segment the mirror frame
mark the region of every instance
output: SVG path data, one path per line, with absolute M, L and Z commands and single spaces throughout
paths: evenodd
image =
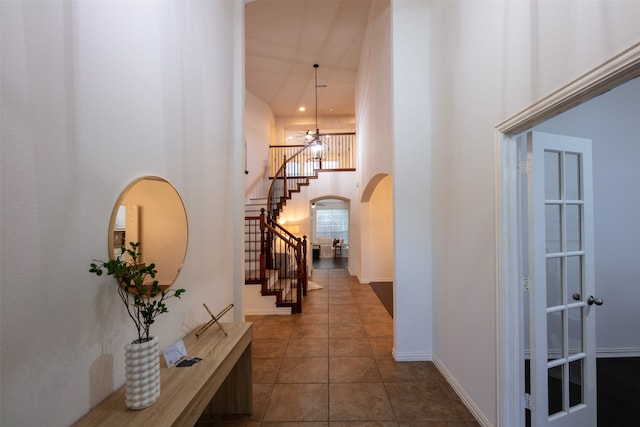
M 179 263 L 179 266 L 175 275 L 171 280 L 164 281 L 165 283 L 160 282 L 160 286 L 164 289 L 170 288 L 175 282 L 179 276 L 187 254 L 189 238 L 189 233 L 188 220 L 185 206 L 181 196 L 175 187 L 168 181 L 162 177 L 151 175 L 146 175 L 133 180 L 125 188 L 120 194 L 115 203 L 110 217 L 108 233 L 108 247 L 109 259 L 115 259 L 114 249 L 114 234 L 117 216 L 120 207 L 126 199 L 127 196 L 134 187 L 144 181 L 158 181 L 166 184 L 172 189 L 180 203 L 184 217 L 184 249 L 182 252 L 182 258 Z M 159 264 L 155 261 L 151 261 L 156 263 L 156 268 L 159 272 L 163 272 L 162 268 L 162 264 Z M 144 260 L 145 249 L 143 244 L 141 244 L 141 252 Z M 126 238 L 122 245 L 128 248 L 128 240 Z

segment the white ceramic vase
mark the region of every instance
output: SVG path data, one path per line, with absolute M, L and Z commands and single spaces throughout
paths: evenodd
M 151 406 L 160 396 L 160 372 L 159 349 L 159 341 L 158 337 L 153 337 L 149 341 L 141 343 L 132 342 L 125 346 L 126 378 L 126 388 L 125 399 L 127 407 L 134 410 L 141 409 Z

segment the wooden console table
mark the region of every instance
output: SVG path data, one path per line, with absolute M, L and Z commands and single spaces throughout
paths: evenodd
M 191 367 L 167 368 L 165 362 L 161 359 L 161 393 L 159 399 L 150 407 L 140 410 L 129 410 L 125 404 L 125 387 L 121 388 L 99 404 L 75 424 L 75 426 L 189 426 L 194 425 L 205 410 L 210 413 L 247 414 L 252 413 L 252 364 L 251 357 L 252 323 L 222 323 L 228 337 L 214 324 L 197 339 L 194 332 L 183 338 L 189 357 L 197 356 L 203 359 Z

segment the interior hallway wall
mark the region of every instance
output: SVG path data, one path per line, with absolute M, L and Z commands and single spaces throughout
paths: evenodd
M 2 1 L 0 7 L 2 53 L 1 264 L 0 338 L 1 366 L 0 424 L 4 426 L 68 426 L 124 383 L 124 345 L 134 338 L 135 330 L 114 288 L 113 278 L 92 276 L 87 270 L 92 259 L 107 257 L 108 220 L 119 194 L 132 180 L 145 175 L 161 175 L 175 186 L 185 202 L 189 229 L 189 245 L 184 267 L 175 285 L 187 289 L 182 299 L 168 301 L 169 313 L 160 316 L 152 328 L 163 349 L 209 318 L 201 303 L 206 302 L 215 313 L 233 301 L 239 311 L 243 302 L 233 294 L 238 261 L 227 245 L 223 249 L 218 242 L 234 242 L 242 215 L 237 207 L 242 198 L 243 160 L 241 155 L 243 94 L 241 58 L 242 2 L 158 1 L 125 1 L 62 2 Z
M 358 182 L 361 193 L 373 177 L 380 173 L 391 174 L 393 169 L 393 151 L 391 81 L 391 25 L 390 2 L 386 0 L 372 2 L 361 54 L 356 85 L 356 115 Z
M 246 90 L 245 95 L 246 102 L 244 127 L 245 133 L 245 171 L 247 172 L 245 176 L 245 197 L 249 198 L 254 197 L 264 197 L 268 192 L 268 187 L 270 183 L 268 180 L 269 174 L 269 145 L 273 142 L 272 137 L 275 133 L 275 119 L 268 105 L 250 92 Z
M 430 134 L 432 105 L 429 94 L 430 71 L 432 67 L 429 43 L 429 26 L 425 24 L 429 16 L 429 4 L 425 2 L 393 1 L 391 14 L 392 88 L 393 145 L 392 156 L 394 240 L 394 358 L 399 361 L 431 360 L 433 356 L 433 326 L 432 233 L 432 218 L 433 214 L 431 177 L 433 164 L 431 154 Z

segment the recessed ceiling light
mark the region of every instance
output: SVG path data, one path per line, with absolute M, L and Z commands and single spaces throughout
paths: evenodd
M 302 107 L 299 107 L 299 111 L 304 112 L 306 110 L 304 106 L 300 106 Z

